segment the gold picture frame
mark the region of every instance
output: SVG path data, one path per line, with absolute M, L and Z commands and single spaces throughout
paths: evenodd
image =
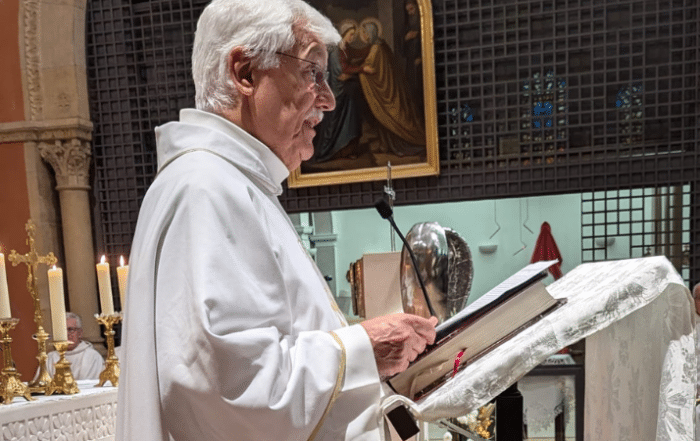
M 336 98 L 336 110 L 324 114 L 324 120 L 316 129 L 314 157 L 289 175 L 288 186 L 294 188 L 383 180 L 387 178 L 387 163 L 391 164 L 391 179 L 435 175 L 439 174 L 439 154 L 437 121 L 432 8 L 429 0 L 309 0 L 311 4 L 331 19 L 343 38 L 343 43 L 329 51 L 329 84 Z

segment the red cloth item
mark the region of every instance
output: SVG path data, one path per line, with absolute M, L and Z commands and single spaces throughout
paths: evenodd
M 551 227 L 547 222 L 543 222 L 540 233 L 537 239 L 533 254 L 530 263 L 541 261 L 553 260 L 558 259 L 558 263 L 548 268 L 555 280 L 562 276 L 561 268 L 561 264 L 563 260 L 551 232 Z

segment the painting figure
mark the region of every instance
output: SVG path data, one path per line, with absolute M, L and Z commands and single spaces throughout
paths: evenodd
M 358 74 L 363 68 L 362 63 L 353 65 L 348 58 L 350 46 L 356 42 L 358 34 L 358 24 L 355 20 L 347 19 L 340 23 L 338 29 L 342 39 L 339 45 L 330 49 L 328 61 L 329 77 L 328 82 L 336 101 L 336 108 L 331 112 L 327 112 L 323 120 L 316 128 L 317 135 L 314 139 L 314 155 L 309 162 L 313 163 L 327 161 L 333 157 L 343 148 L 345 157 L 354 159 L 360 154 L 359 141 L 362 134 L 362 114 L 369 111 L 362 95 Z
M 422 68 L 422 58 L 419 8 L 416 0 L 405 0 L 405 31 L 403 39 L 403 54 L 405 58 L 405 71 L 410 90 L 422 90 L 423 85 Z M 422 107 L 422 94 L 418 94 L 418 108 Z
M 371 69 L 359 73 L 360 82 L 365 99 L 371 110 L 373 116 L 379 124 L 377 130 L 382 140 L 382 152 L 389 151 L 399 156 L 412 155 L 422 150 L 425 143 L 425 132 L 422 121 L 408 92 L 406 80 L 401 70 L 397 66 L 392 52 L 387 44 L 381 37 L 381 25 L 378 19 L 369 16 L 360 23 L 360 39 L 370 47 L 369 52 L 363 64 Z
M 439 175 L 439 162 L 433 45 L 426 36 L 432 35 L 432 8 L 429 0 L 397 0 L 390 2 L 375 0 L 307 0 L 328 17 L 340 36 L 338 44 L 328 48 L 327 83 L 336 103 L 335 110 L 325 113 L 322 122 L 316 126 L 313 155 L 288 177 L 289 188 L 382 180 L 386 178 L 386 167 L 390 162 L 393 176 L 398 178 Z
M 410 87 L 400 64 L 387 44 L 381 36 L 383 27 L 376 17 L 366 17 L 359 23 L 353 19 L 344 19 L 337 26 L 342 39 L 338 47 L 330 49 L 328 58 L 329 84 L 336 101 L 336 107 L 332 112 L 328 112 L 317 128 L 314 140 L 315 155 L 303 166 L 306 171 L 337 170 L 352 167 L 369 167 L 384 166 L 389 160 L 393 164 L 402 159 L 409 162 L 425 159 L 425 131 L 422 116 L 417 110 L 416 102 L 409 93 Z

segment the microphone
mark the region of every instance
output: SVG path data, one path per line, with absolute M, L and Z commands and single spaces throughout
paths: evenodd
M 437 316 L 432 306 L 425 287 L 424 282 L 420 274 L 414 253 L 413 252 L 407 241 L 396 225 L 393 216 L 393 211 L 390 205 L 384 198 L 380 198 L 375 202 L 375 206 L 381 217 L 389 221 L 392 227 L 401 239 L 409 253 L 414 271 L 417 277 L 428 308 L 431 315 L 437 317 Z

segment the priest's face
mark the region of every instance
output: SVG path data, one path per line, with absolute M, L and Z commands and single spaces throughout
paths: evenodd
M 76 348 L 80 342 L 83 334 L 83 330 L 79 327 L 76 318 L 66 318 L 67 333 L 67 337 L 70 344 L 67 350 L 70 351 Z
M 327 64 L 327 49 L 316 37 L 303 39 L 289 51 L 279 54 L 280 61 L 278 67 L 261 71 L 255 81 L 255 92 L 252 97 L 251 106 L 251 114 L 253 126 L 252 134 L 271 149 L 291 172 L 299 167 L 302 161 L 307 160 L 314 154 L 313 139 L 316 133 L 314 127 L 323 119 L 323 112 L 332 110 L 335 106 L 335 99 L 324 77 Z

